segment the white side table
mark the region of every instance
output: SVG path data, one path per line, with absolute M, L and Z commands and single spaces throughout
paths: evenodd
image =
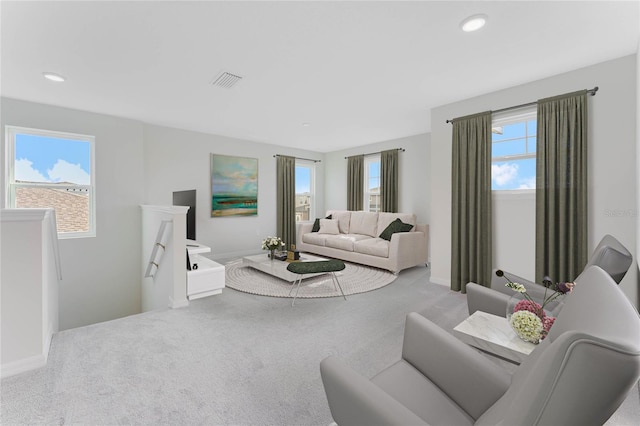
M 524 341 L 517 336 L 508 323 L 506 318 L 501 317 L 480 311 L 476 311 L 453 329 L 453 334 L 457 336 L 460 340 L 470 345 L 489 353 L 505 359 L 512 362 L 519 364 L 531 353 L 536 346 L 535 344 Z
M 201 255 L 211 251 L 210 247 L 199 244 L 192 240 L 187 240 L 187 247 L 191 265 L 197 265 L 197 269 L 193 269 L 187 272 L 187 296 L 189 300 L 192 300 L 221 293 L 225 285 L 225 266 Z

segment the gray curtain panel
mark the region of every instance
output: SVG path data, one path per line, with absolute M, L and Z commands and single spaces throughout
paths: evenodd
M 381 151 L 381 212 L 398 212 L 398 151 L 397 149 Z
M 363 210 L 364 196 L 364 155 L 353 156 L 348 157 L 347 172 L 347 210 L 356 211 Z
M 538 101 L 537 119 L 536 196 L 536 281 L 541 283 L 544 276 L 548 275 L 554 281 L 573 281 L 585 266 L 588 258 L 587 246 L 587 94 L 585 90 Z
M 451 253 L 451 290 L 465 292 L 467 282 L 473 282 L 489 287 L 491 280 L 492 259 L 491 198 L 491 121 L 491 111 L 464 117 L 453 120 L 452 154 L 452 230 Z
M 277 234 L 285 244 L 287 250 L 291 249 L 291 244 L 295 244 L 296 240 L 295 203 L 295 157 L 285 156 L 281 155 L 277 157 Z

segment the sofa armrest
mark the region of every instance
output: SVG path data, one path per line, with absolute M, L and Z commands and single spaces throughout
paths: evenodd
M 312 231 L 313 225 L 313 223 L 309 222 L 305 222 L 303 223 L 298 223 L 298 232 L 302 234 L 308 233 Z
M 477 311 L 481 311 L 493 314 L 494 315 L 504 317 L 506 316 L 506 309 L 510 296 L 506 294 L 484 286 L 471 282 L 466 285 L 467 300 L 469 315 L 470 315 Z
M 395 259 L 398 265 L 398 269 L 394 273 L 407 267 L 414 266 L 420 264 L 426 264 L 428 261 L 428 229 L 427 225 L 418 225 L 416 232 L 399 232 L 392 235 L 389 244 L 389 259 Z
M 416 313 L 409 313 L 406 320 L 402 357 L 420 371 L 471 416 L 476 419 L 498 400 L 506 392 L 511 380 L 511 375 L 481 354 L 456 338 L 427 319 Z
M 313 226 L 313 222 L 309 223 L 304 222 L 306 223 L 299 223 L 297 224 L 296 235 L 296 246 L 297 248 L 301 248 L 302 238 L 303 235 L 312 231 Z
M 320 368 L 322 380 L 332 416 L 335 422 L 340 426 L 357 425 L 422 425 L 427 423 L 370 381 L 357 373 L 346 365 L 335 356 L 330 356 L 321 361 Z

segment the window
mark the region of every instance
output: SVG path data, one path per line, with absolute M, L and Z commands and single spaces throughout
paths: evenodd
M 306 160 L 296 159 L 295 172 L 295 210 L 296 222 L 310 221 L 312 217 L 315 218 L 315 162 Z
M 7 156 L 7 205 L 11 208 L 46 208 L 50 207 L 55 209 L 59 238 L 95 237 L 95 200 L 94 137 L 90 136 L 10 126 L 6 126 Z
M 379 212 L 380 210 L 380 171 L 381 159 L 380 155 L 374 155 L 365 157 L 364 172 L 364 211 Z
M 492 120 L 492 190 L 522 190 L 535 189 L 536 185 L 536 132 L 537 120 L 535 107 L 506 114 L 497 114 Z

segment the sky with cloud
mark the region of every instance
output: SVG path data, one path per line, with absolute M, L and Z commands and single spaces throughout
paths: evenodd
M 304 193 L 311 193 L 311 169 L 308 167 L 295 166 L 295 190 L 297 194 Z
M 492 176 L 492 190 L 535 189 L 536 184 L 535 165 L 535 159 L 527 159 L 526 160 L 499 162 L 493 163 L 491 168 Z
M 535 162 L 536 140 L 536 119 L 530 119 L 525 121 L 520 121 L 510 124 L 500 126 L 492 129 L 492 157 L 505 160 L 492 162 L 492 190 L 536 189 L 536 167 Z M 522 158 L 512 158 L 518 156 Z M 534 158 L 526 158 L 528 156 Z
M 91 181 L 91 143 L 87 141 L 70 140 L 33 135 L 17 134 L 15 148 L 15 180 L 20 181 L 52 183 L 68 182 L 81 185 L 90 185 Z

